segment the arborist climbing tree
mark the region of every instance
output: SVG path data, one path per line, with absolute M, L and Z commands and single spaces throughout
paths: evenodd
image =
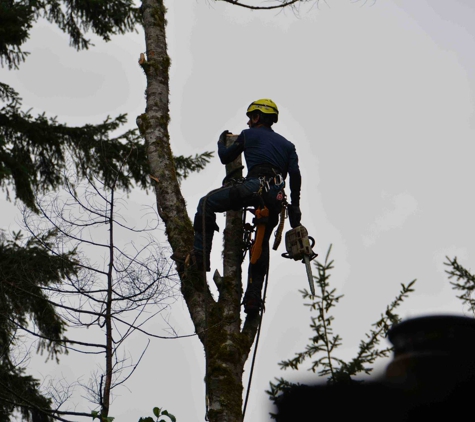
M 247 288 L 243 300 L 245 313 L 256 314 L 263 308 L 262 289 L 269 265 L 269 240 L 278 222 L 280 213 L 286 197 L 284 190 L 287 175 L 289 175 L 290 195 L 291 202 L 288 208 L 290 224 L 293 228 L 300 226 L 301 214 L 299 205 L 300 201 L 301 176 L 298 163 L 298 158 L 294 144 L 273 130 L 272 125 L 278 122 L 279 111 L 276 104 L 271 99 L 260 99 L 250 104 L 247 111 L 249 129 L 243 130 L 234 143 L 226 147 L 226 137 L 231 133 L 226 130 L 220 136 L 218 143 L 218 153 L 222 163 L 227 165 L 243 152 L 248 170 L 247 177 L 227 183 L 223 187 L 213 190 L 200 200 L 194 220 L 194 248 L 190 255 L 192 265 L 196 265 L 198 269 L 210 271 L 210 256 L 214 231 L 219 230 L 216 221 L 216 213 L 252 206 L 261 214 L 255 217 L 265 219 L 265 227 L 258 259 L 251 259 Z M 262 212 L 265 208 L 269 212 Z

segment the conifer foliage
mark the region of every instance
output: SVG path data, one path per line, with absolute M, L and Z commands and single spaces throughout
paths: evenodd
M 13 186 L 15 197 L 34 210 L 35 194 L 59 188 L 64 182 L 64 175 L 68 167 L 73 167 L 80 178 L 97 176 L 109 183 L 118 176 L 118 187 L 128 191 L 136 181 L 143 189 L 147 187 L 147 173 L 145 163 L 144 149 L 135 131 L 128 131 L 117 137 L 111 138 L 110 133 L 118 128 L 126 122 L 126 115 L 121 115 L 113 119 L 106 119 L 103 123 L 96 125 L 85 125 L 81 127 L 71 127 L 58 123 L 55 118 L 48 118 L 43 114 L 34 117 L 30 112 L 22 112 L 19 98 L 14 92 L 10 102 L 0 110 L 0 184 L 9 194 L 8 187 Z M 126 157 L 128 163 L 121 167 Z
M 7 85 L 0 83 L 0 101 L 6 103 L 0 110 L 0 186 L 7 191 L 9 197 L 9 186 L 13 186 L 16 198 L 34 210 L 35 195 L 56 189 L 65 184 L 64 174 L 71 168 L 76 169 L 76 175 L 81 179 L 98 177 L 108 186 L 114 181 L 116 188 L 128 191 L 136 184 L 143 189 L 147 189 L 149 185 L 148 167 L 144 144 L 136 129 L 129 130 L 118 136 L 110 135 L 127 122 L 125 113 L 113 119 L 109 117 L 100 124 L 94 125 L 89 124 L 79 127 L 72 127 L 59 123 L 56 118 L 48 118 L 44 113 L 34 117 L 30 111 L 21 111 L 21 100 L 17 92 Z M 186 178 L 189 173 L 202 170 L 213 156 L 209 151 L 193 156 L 174 156 L 176 172 L 179 178 Z
M 143 148 L 135 131 L 128 131 L 116 137 L 111 137 L 111 132 L 116 130 L 126 122 L 126 115 L 121 115 L 97 125 L 85 125 L 81 127 L 69 127 L 58 122 L 56 118 L 48 118 L 44 113 L 34 117 L 29 111 L 22 111 L 21 97 L 14 89 L 0 81 L 0 102 L 4 104 L 0 109 L 0 186 L 9 193 L 8 186 L 13 186 L 15 197 L 34 209 L 34 191 L 43 192 L 60 187 L 65 168 L 74 163 L 78 176 L 97 175 L 107 182 L 118 173 L 118 164 L 127 155 L 129 159 L 118 181 L 120 188 L 129 189 L 134 182 L 145 188 L 147 180 Z M 43 1 L 29 0 L 15 1 L 0 1 L 0 64 L 12 70 L 18 68 L 30 53 L 23 51 L 22 46 L 28 39 L 31 28 L 38 19 L 44 18 L 56 25 L 70 37 L 70 45 L 78 49 L 88 49 L 92 44 L 85 34 L 89 31 L 108 41 L 112 35 L 125 33 L 134 29 L 141 20 L 132 0 L 97 1 L 93 0 L 72 1 L 68 0 L 49 0 Z
M 47 352 L 51 358 L 55 358 L 65 350 L 60 346 L 64 340 L 65 325 L 49 301 L 43 289 L 60 281 L 63 277 L 72 275 L 76 272 L 72 253 L 53 255 L 43 245 L 50 245 L 55 233 L 49 232 L 36 239 L 24 241 L 20 233 L 15 233 L 13 239 L 7 240 L 4 236 L 0 241 L 0 420 L 7 421 L 14 409 L 20 410 L 25 420 L 40 421 L 47 420 L 40 410 L 50 406 L 50 400 L 40 394 L 38 381 L 24 373 L 24 369 L 18 366 L 13 352 L 19 341 L 17 334 L 20 326 L 29 326 L 28 321 L 31 320 L 39 335 L 38 350 Z
M 107 184 L 114 180 L 116 188 L 128 191 L 134 184 L 145 189 L 149 184 L 148 167 L 144 145 L 136 129 L 115 135 L 127 121 L 125 113 L 113 118 L 107 117 L 102 123 L 70 127 L 42 114 L 35 116 L 29 111 L 23 111 L 21 96 L 13 88 L 0 81 L 0 185 L 10 198 L 9 186 L 14 189 L 14 197 L 33 209 L 35 193 L 42 193 L 59 187 L 64 183 L 63 174 L 72 166 L 80 178 L 98 177 Z M 87 49 L 93 45 L 85 35 L 91 32 L 108 42 L 115 35 L 134 30 L 141 21 L 139 10 L 132 0 L 52 0 L 40 1 L 32 0 L 12 1 L 0 1 L 0 65 L 14 71 L 26 59 L 30 52 L 23 51 L 22 46 L 27 40 L 33 24 L 41 17 L 56 25 L 70 37 L 70 45 L 77 49 Z M 178 177 L 186 178 L 190 172 L 202 170 L 213 154 L 206 152 L 188 157 L 174 157 Z
M 72 0 L 5 0 L 0 3 L 0 64 L 6 65 L 10 68 L 17 68 L 29 53 L 22 50 L 22 45 L 29 39 L 29 32 L 34 24 L 38 19 L 43 18 L 56 25 L 70 37 L 70 45 L 77 49 L 87 49 L 92 45 L 90 40 L 85 36 L 89 30 L 106 41 L 110 41 L 112 35 L 121 34 L 132 31 L 140 21 L 139 8 L 135 7 L 133 0 L 82 0 L 78 1 Z
M 452 258 L 446 257 L 446 261 L 444 264 L 450 268 L 446 271 L 453 289 L 461 294 L 458 297 L 464 305 L 468 306 L 470 312 L 475 315 L 475 301 L 474 297 L 475 287 L 475 275 L 472 273 L 459 263 L 457 257 Z
M 377 359 L 388 357 L 393 348 L 389 347 L 380 347 L 380 342 L 384 339 L 391 326 L 401 321 L 395 311 L 413 290 L 415 279 L 406 285 L 401 284 L 401 290 L 395 298 L 386 308 L 384 312 L 361 341 L 357 355 L 349 361 L 344 360 L 335 355 L 338 347 L 342 345 L 342 339 L 339 335 L 334 333 L 332 323 L 334 318 L 331 312 L 343 296 L 336 294 L 336 289 L 330 287 L 330 272 L 333 268 L 333 262 L 330 258 L 331 245 L 327 253 L 324 264 L 316 261 L 315 266 L 319 274 L 314 277 L 319 292 L 313 297 L 304 289 L 303 298 L 312 301 L 307 305 L 317 316 L 312 316 L 310 326 L 314 333 L 304 351 L 297 353 L 294 358 L 279 363 L 281 369 L 287 369 L 298 370 L 305 361 L 312 359 L 309 370 L 325 378 L 329 384 L 346 384 L 351 383 L 356 375 L 363 373 L 369 375 L 372 371 L 372 366 Z M 269 392 L 270 398 L 274 403 L 278 402 L 282 394 L 297 385 L 282 378 L 278 378 L 276 383 L 271 382 Z
M 72 170 L 79 180 L 100 179 L 107 186 L 114 184 L 115 189 L 129 191 L 134 185 L 146 189 L 151 185 L 145 148 L 137 130 L 123 130 L 127 115 L 105 118 L 102 123 L 71 127 L 44 113 L 36 114 L 23 105 L 20 93 L 0 79 L 0 188 L 7 194 L 7 198 L 22 201 L 31 211 L 40 212 L 35 202 L 40 194 L 62 188 L 66 183 L 65 174 Z M 18 327 L 34 326 L 36 334 L 40 337 L 40 349 L 55 358 L 63 349 L 65 324 L 43 290 L 51 284 L 58 285 L 63 278 L 71 277 L 77 269 L 74 254 L 53 255 L 47 249 L 48 242 L 53 241 L 56 234 L 53 230 L 37 240 L 23 240 L 18 233 L 12 238 L 0 237 L 0 420 L 7 421 L 15 409 L 22 413 L 24 419 L 39 422 L 52 419 L 39 409 L 49 408 L 51 401 L 40 394 L 38 381 L 27 375 L 15 362 L 14 351 L 18 341 Z M 92 33 L 108 42 L 112 36 L 133 31 L 141 22 L 141 13 L 132 0 L 0 0 L 0 66 L 14 72 L 35 51 L 27 52 L 23 48 L 33 26 L 39 19 L 45 19 L 58 27 L 69 36 L 71 46 L 78 50 L 93 47 L 88 35 Z M 190 157 L 173 157 L 177 178 L 186 178 L 190 173 L 203 169 L 212 154 L 206 152 Z
M 0 185 L 10 199 L 10 188 L 14 193 L 14 197 L 36 211 L 35 195 L 62 187 L 64 170 L 72 165 L 79 177 L 97 175 L 105 180 L 118 179 L 118 187 L 128 190 L 134 182 L 145 188 L 148 178 L 142 147 L 135 131 L 127 131 L 117 137 L 110 134 L 126 122 L 125 115 L 106 119 L 102 124 L 69 127 L 43 114 L 35 116 L 29 111 L 24 111 L 21 99 L 15 89 L 0 81 Z M 54 239 L 55 232 L 49 232 L 40 239 L 23 241 L 19 233 L 8 239 L 4 236 L 0 239 L 0 420 L 8 420 L 14 409 L 20 410 L 25 420 L 41 421 L 51 419 L 39 410 L 50 406 L 50 400 L 41 395 L 38 382 L 19 369 L 13 352 L 18 343 L 17 327 L 33 324 L 38 334 L 44 338 L 39 341 L 39 351 L 46 351 L 52 357 L 58 357 L 64 337 L 65 324 L 49 301 L 43 289 L 74 273 L 75 267 L 71 254 L 53 255 L 44 246 Z M 78 49 L 86 49 L 92 45 L 85 35 L 89 31 L 108 41 L 111 36 L 133 30 L 140 19 L 132 0 L 110 0 L 106 1 L 86 0 L 77 1 L 61 0 L 7 0 L 0 2 L 0 65 L 14 71 L 30 54 L 21 48 L 29 38 L 30 32 L 37 19 L 44 18 L 56 25 L 70 37 L 70 45 Z M 128 159 L 126 165 L 122 167 L 125 155 Z

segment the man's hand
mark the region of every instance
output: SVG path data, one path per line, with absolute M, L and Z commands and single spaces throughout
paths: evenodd
M 226 136 L 230 134 L 232 134 L 227 130 L 226 130 L 222 132 L 219 138 L 218 143 L 223 143 L 221 144 L 226 145 Z
M 290 224 L 292 228 L 295 228 L 301 225 L 300 220 L 301 222 L 301 215 L 302 217 L 301 211 L 298 205 L 289 205 L 288 208 L 288 212 Z

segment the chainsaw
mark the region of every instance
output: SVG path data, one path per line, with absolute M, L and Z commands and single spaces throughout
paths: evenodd
M 314 282 L 310 262 L 312 260 L 318 256 L 318 254 L 314 253 L 312 249 L 315 244 L 315 240 L 308 235 L 307 229 L 303 226 L 299 226 L 288 231 L 285 236 L 285 243 L 287 252 L 282 254 L 282 256 L 289 259 L 300 260 L 305 264 L 307 276 L 310 288 L 311 294 L 315 296 Z

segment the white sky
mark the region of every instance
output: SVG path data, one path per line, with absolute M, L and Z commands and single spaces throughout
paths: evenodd
M 473 181 L 474 134 L 475 4 L 469 0 L 381 0 L 374 2 L 330 0 L 302 8 L 298 17 L 293 12 L 254 12 L 207 0 L 167 1 L 169 50 L 171 58 L 171 140 L 174 154 L 192 154 L 215 149 L 218 136 L 225 128 L 237 134 L 246 127 L 245 109 L 253 99 L 271 97 L 282 111 L 276 129 L 297 146 L 303 178 L 302 201 L 303 223 L 317 242 L 316 250 L 322 259 L 332 242 L 335 265 L 331 281 L 343 298 L 335 314 L 335 331 L 343 336 L 342 358 L 351 358 L 363 336 L 401 287 L 417 277 L 416 290 L 399 311 L 405 317 L 431 313 L 462 313 L 464 309 L 451 289 L 444 270 L 445 256 L 456 256 L 469 269 L 475 260 Z M 68 47 L 68 39 L 55 28 L 43 23 L 35 26 L 26 49 L 33 53 L 17 72 L 2 69 L 2 81 L 11 84 L 24 99 L 24 105 L 72 124 L 100 122 L 106 117 L 128 112 L 131 128 L 144 107 L 145 78 L 136 60 L 144 49 L 143 33 L 115 37 L 111 43 L 95 42 L 97 47 L 79 53 Z M 202 421 L 204 417 L 204 362 L 201 344 L 195 339 L 154 342 L 128 386 L 120 391 L 112 409 L 117 422 L 129 422 L 150 414 L 153 406 L 164 406 L 182 422 Z M 268 399 L 264 391 L 275 376 L 291 377 L 278 369 L 277 362 L 303 350 L 310 334 L 309 317 L 298 290 L 306 287 L 305 267 L 280 257 L 281 250 L 272 256 L 267 302 L 247 421 L 268 421 Z M 217 156 L 206 169 L 181 185 L 192 216 L 200 197 L 219 185 L 224 171 Z M 83 364 L 72 363 L 72 358 L 63 358 L 60 366 L 42 367 L 42 375 L 87 376 Z M 179 300 L 169 318 L 180 335 L 193 332 L 185 304 Z M 155 198 L 136 191 L 130 198 L 130 203 L 154 204 Z M 8 226 L 15 207 L 2 201 L 3 228 Z M 213 271 L 219 263 L 221 241 L 216 238 L 212 259 Z M 164 325 L 157 321 L 157 332 Z

